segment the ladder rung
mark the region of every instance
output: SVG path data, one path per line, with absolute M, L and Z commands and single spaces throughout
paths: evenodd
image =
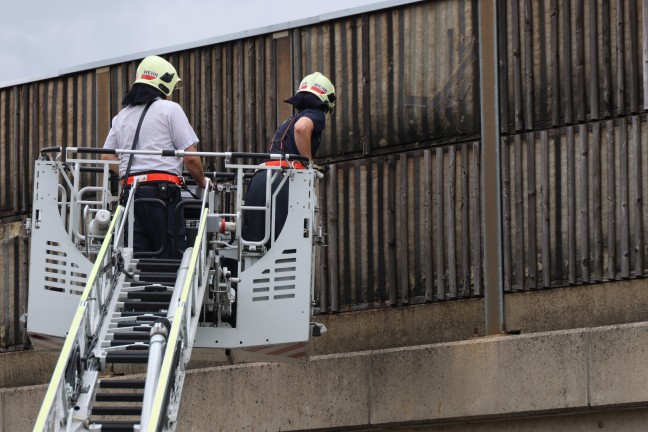
M 125 311 L 156 311 L 167 310 L 169 306 L 169 302 L 124 302 L 123 306 Z
M 149 334 L 140 332 L 130 332 L 128 333 L 116 333 L 112 336 L 114 341 L 130 341 L 149 342 L 150 338 Z
M 138 422 L 121 421 L 98 421 L 90 421 L 90 425 L 101 425 L 101 432 L 133 432 L 135 426 L 139 424 Z
M 138 350 L 140 349 L 136 349 L 131 352 L 120 351 L 116 352 L 108 352 L 106 355 L 106 363 L 148 363 L 148 351 Z
M 121 322 L 117 323 L 117 327 L 120 328 L 128 327 L 132 327 L 132 331 L 137 332 L 150 332 L 151 326 L 152 325 L 142 324 L 142 322 L 134 321 L 129 321 L 127 322 Z
M 137 299 L 145 301 L 161 301 L 159 302 L 165 301 L 170 302 L 173 292 L 169 291 L 165 292 L 143 292 L 131 292 L 127 293 L 127 299 Z
M 173 292 L 173 287 L 169 287 L 164 285 L 146 285 L 141 288 L 143 288 L 145 292 Z
M 113 340 L 112 342 L 111 340 L 109 346 L 114 347 L 123 347 L 127 350 L 147 350 L 149 346 L 149 344 L 148 343 L 144 344 L 131 344 L 135 341 L 131 341 L 117 340 L 118 341 Z
M 133 389 L 143 389 L 145 386 L 145 380 L 127 380 L 112 379 L 108 380 L 103 380 L 99 381 L 99 387 L 102 388 Z
M 174 273 L 142 273 L 136 274 L 136 281 L 143 282 L 148 282 L 149 284 L 157 282 L 173 282 L 177 279 L 177 275 L 174 271 Z
M 143 262 L 141 261 L 137 263 L 136 267 L 139 271 L 144 272 L 177 272 L 180 265 L 180 261 L 166 262 L 158 260 L 147 262 Z
M 175 263 L 175 264 L 178 268 L 182 260 L 178 259 L 169 259 L 147 258 L 138 258 L 137 261 L 136 265 L 153 263 L 162 264 Z
M 141 415 L 142 408 L 139 406 L 114 406 L 94 405 L 91 410 L 92 415 Z
M 130 283 L 130 288 L 136 287 L 134 288 L 140 287 L 145 289 L 147 288 L 151 288 L 166 291 L 171 290 L 174 288 L 172 286 L 168 286 L 163 284 L 147 282 L 147 281 L 134 281 Z
M 142 402 L 144 395 L 141 393 L 96 393 L 95 401 L 100 402 Z
M 135 317 L 137 321 L 149 321 L 151 322 L 155 320 L 160 317 L 166 317 L 167 313 L 165 312 L 153 312 L 131 311 L 124 311 L 120 313 L 122 317 Z M 147 313 L 150 316 L 146 316 Z

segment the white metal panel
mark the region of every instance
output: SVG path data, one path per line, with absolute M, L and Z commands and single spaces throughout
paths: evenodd
M 34 203 L 32 217 L 32 246 L 30 250 L 30 274 L 27 328 L 29 333 L 63 338 L 67 333 L 89 274 L 93 264 L 75 247 L 68 234 L 62 221 L 58 203 L 59 170 L 56 161 L 37 161 L 34 176 Z M 40 345 L 39 341 L 43 338 L 33 337 L 32 342 L 36 348 L 48 349 L 52 347 L 51 343 Z
M 292 170 L 290 180 L 290 206 L 286 222 L 281 233 L 268 252 L 258 262 L 241 272 L 237 290 L 237 308 L 236 327 L 198 327 L 194 347 L 237 348 L 309 341 L 311 310 L 311 284 L 314 208 L 315 204 L 313 189 L 314 181 L 313 172 Z

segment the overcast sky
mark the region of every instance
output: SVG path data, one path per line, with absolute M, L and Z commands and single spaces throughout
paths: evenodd
M 342 15 L 411 2 L 400 0 L 328 0 L 322 1 L 270 0 L 158 0 L 151 2 L 123 0 L 90 1 L 72 0 L 3 1 L 2 22 L 0 29 L 0 87 L 56 76 L 60 74 L 103 64 L 114 63 L 143 57 L 149 54 L 162 54 L 177 49 L 187 48 L 286 28 L 293 24 L 302 25 Z

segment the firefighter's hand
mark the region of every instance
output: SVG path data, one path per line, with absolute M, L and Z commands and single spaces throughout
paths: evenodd
M 322 173 L 324 173 L 328 171 L 328 167 L 324 167 L 320 166 L 313 162 L 311 162 L 311 165 L 312 169 L 316 170 Z
M 217 190 L 216 189 L 216 184 L 214 180 L 213 179 L 205 178 L 205 181 L 201 189 L 206 189 L 208 192 Z

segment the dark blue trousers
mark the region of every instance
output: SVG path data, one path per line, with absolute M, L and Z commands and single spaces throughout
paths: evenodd
M 167 259 L 180 259 L 186 246 L 184 211 L 175 212 L 181 198 L 180 188 L 173 183 L 165 182 L 156 182 L 139 185 L 136 191 L 135 200 L 134 242 L 133 247 L 136 258 L 153 257 Z M 130 193 L 130 186 L 125 189 L 125 199 L 127 200 Z

